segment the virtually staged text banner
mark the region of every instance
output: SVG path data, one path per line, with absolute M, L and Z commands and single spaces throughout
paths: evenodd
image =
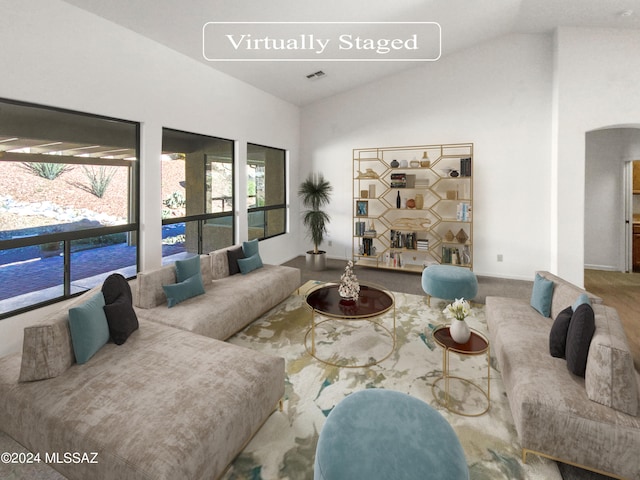
M 207 22 L 203 28 L 203 57 L 209 61 L 409 61 L 434 61 L 439 59 L 441 52 L 441 28 L 437 22 Z

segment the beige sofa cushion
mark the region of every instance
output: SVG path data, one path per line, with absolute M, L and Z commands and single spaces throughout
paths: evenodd
M 209 254 L 211 258 L 212 276 L 213 280 L 221 279 L 229 276 L 230 274 L 227 252 L 230 248 L 238 248 L 235 244 L 234 246 L 213 251 Z
M 153 275 L 143 272 L 138 273 L 137 278 L 137 288 L 135 289 L 134 306 L 149 309 L 167 303 L 167 298 L 162 287 L 165 285 L 175 284 L 177 282 L 175 265 L 173 263 L 153 271 Z M 211 263 L 210 255 L 200 255 L 200 264 L 203 284 L 206 286 L 212 282 Z
M 95 293 L 101 291 L 102 285 L 98 285 L 55 312 L 38 324 L 24 328 L 23 349 L 19 381 L 24 382 L 41 380 L 55 377 L 65 372 L 71 365 L 75 363 L 75 359 L 68 319 L 68 309 L 84 302 Z
M 588 397 L 594 401 L 631 415 L 638 415 L 638 388 L 633 360 L 621 322 L 615 309 L 601 305 L 593 305 L 595 314 L 596 329 L 590 345 L 585 376 L 585 385 Z

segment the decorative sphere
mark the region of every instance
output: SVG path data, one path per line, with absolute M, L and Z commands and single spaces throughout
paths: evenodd
M 408 199 L 407 202 L 407 208 L 415 208 L 416 204 L 414 199 Z

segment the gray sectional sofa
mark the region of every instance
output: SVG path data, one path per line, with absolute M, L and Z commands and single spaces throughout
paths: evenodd
M 640 480 L 640 411 L 640 375 L 635 371 L 625 334 L 616 310 L 602 304 L 601 299 L 547 272 L 537 272 L 554 283 L 550 317 L 541 316 L 527 301 L 500 297 L 486 297 L 486 315 L 492 351 L 498 362 L 522 448 L 524 462 L 531 452 L 623 479 Z M 588 349 L 585 378 L 570 373 L 565 359 L 551 357 L 549 339 L 554 320 L 563 309 L 572 305 L 581 294 L 588 294 L 595 316 L 595 331 Z
M 201 266 L 206 292 L 171 308 L 157 304 L 149 308 L 134 308 L 140 325 L 121 346 L 109 342 L 84 364 L 75 363 L 67 309 L 83 302 L 98 291 L 98 287 L 84 294 L 37 325 L 25 328 L 24 352 L 0 358 L 0 428 L 43 460 L 55 452 L 63 459 L 66 453 L 86 453 L 92 462 L 57 462 L 50 465 L 70 479 L 158 480 L 218 478 L 272 413 L 284 395 L 285 368 L 283 359 L 226 343 L 215 338 L 227 338 L 280 301 L 274 300 L 290 293 L 300 285 L 300 271 L 286 267 L 268 266 L 243 275 L 224 276 L 226 251 L 201 256 Z M 174 267 L 168 266 L 140 276 L 131 286 L 138 304 L 156 298 L 158 284 L 175 282 Z M 255 290 L 271 288 L 276 297 L 265 298 Z
M 280 303 L 299 287 L 301 282 L 301 275 L 298 269 L 284 266 L 266 265 L 245 275 L 241 274 L 230 275 L 227 251 L 237 246 L 217 250 L 201 257 L 201 266 L 205 289 L 205 294 L 188 300 L 173 308 L 166 308 L 166 297 L 162 286 L 176 282 L 175 269 L 170 265 L 153 271 L 140 273 L 137 280 L 138 288 L 134 298 L 134 303 L 143 318 L 220 340 L 225 340 L 246 326 L 259 316 Z M 180 309 L 179 315 L 172 310 Z

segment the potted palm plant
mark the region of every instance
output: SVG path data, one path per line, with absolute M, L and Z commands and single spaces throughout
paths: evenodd
M 332 186 L 322 175 L 310 174 L 308 178 L 302 182 L 299 188 L 298 194 L 306 211 L 304 213 L 303 222 L 308 231 L 308 236 L 313 241 L 314 249 L 306 252 L 306 263 L 307 267 L 315 271 L 324 270 L 326 267 L 326 252 L 319 249 L 322 242 L 327 231 L 327 224 L 330 219 L 329 215 L 321 209 L 329 203 Z

